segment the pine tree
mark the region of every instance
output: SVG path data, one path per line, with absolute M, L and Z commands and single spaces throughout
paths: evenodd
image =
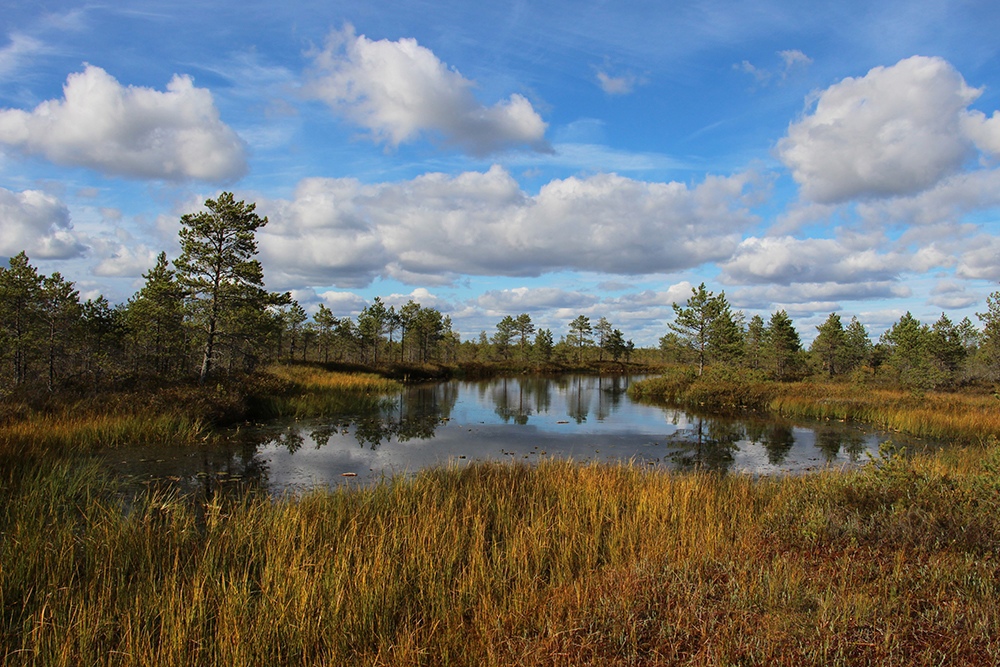
M 577 364 L 582 360 L 582 353 L 584 348 L 594 342 L 590 337 L 593 331 L 589 316 L 580 315 L 571 322 L 569 327 L 570 335 L 568 341 L 576 348 Z
M 599 352 L 599 361 L 603 361 L 603 352 L 609 351 L 608 342 L 613 332 L 612 324 L 604 317 L 600 317 L 594 328 L 594 332 L 596 336 L 596 341 Z
M 267 320 L 266 312 L 269 307 L 290 303 L 290 294 L 278 295 L 267 292 L 264 286 L 262 266 L 254 257 L 257 253 L 256 231 L 267 224 L 267 217 L 261 218 L 255 212 L 255 205 L 235 200 L 232 193 L 224 192 L 216 199 L 205 200 L 207 211 L 182 216 L 180 235 L 182 254 L 175 263 L 179 281 L 186 291 L 192 319 L 201 331 L 204 345 L 200 373 L 202 383 L 211 372 L 218 353 L 216 349 L 220 336 L 228 337 L 234 346 L 253 337 Z M 248 349 L 245 356 L 255 358 L 254 350 Z
M 768 324 L 767 335 L 766 355 L 769 361 L 770 370 L 774 378 L 780 380 L 789 380 L 797 376 L 800 372 L 799 354 L 801 350 L 801 344 L 799 336 L 790 318 L 785 310 L 779 310 L 772 315 Z
M 320 304 L 317 312 L 313 318 L 317 326 L 318 339 L 320 350 L 324 363 L 329 363 L 329 353 L 332 342 L 332 335 L 336 320 L 331 310 L 324 304 Z
M 9 259 L 9 268 L 0 268 L 0 340 L 3 344 L 3 349 L 10 357 L 13 384 L 18 385 L 26 381 L 31 363 L 36 357 L 42 336 L 41 327 L 41 304 L 42 278 L 30 263 L 24 251 Z
M 176 278 L 176 273 L 170 269 L 166 254 L 161 252 L 154 267 L 142 275 L 146 283 L 130 300 L 126 307 L 125 319 L 137 366 L 159 374 L 166 374 L 182 368 L 186 351 L 184 328 L 183 292 Z
M 552 332 L 548 329 L 539 329 L 536 334 L 534 346 L 536 355 L 542 361 L 546 362 L 550 360 L 552 355 L 554 344 Z
M 884 348 L 886 356 L 885 364 L 896 381 L 904 387 L 921 391 L 933 388 L 946 380 L 946 373 L 934 364 L 931 352 L 931 330 L 908 312 L 880 337 L 880 344 Z
M 987 377 L 994 381 L 1000 378 L 1000 290 L 989 295 L 986 300 L 987 310 L 983 313 L 975 313 L 983 324 L 980 348 L 980 355 L 986 368 Z
M 530 337 L 535 331 L 535 327 L 531 320 L 530 315 L 526 313 L 521 313 L 515 320 L 516 327 L 521 355 L 521 360 L 527 360 L 531 342 Z
M 303 307 L 296 301 L 292 300 L 291 304 L 283 313 L 283 325 L 289 337 L 289 353 L 288 357 L 289 361 L 294 361 L 296 349 L 301 339 L 303 326 L 308 318 L 308 316 Z
M 867 329 L 855 316 L 846 328 L 844 334 L 844 342 L 840 359 L 840 364 L 843 372 L 850 372 L 868 363 L 872 353 L 872 344 Z
M 958 372 L 966 357 L 966 351 L 959 328 L 942 312 L 941 316 L 931 328 L 928 343 L 928 351 L 936 364 L 947 376 L 950 381 L 954 381 Z
M 373 365 L 378 365 L 378 353 L 381 346 L 382 337 L 386 330 L 389 313 L 380 297 L 375 296 L 371 305 L 367 306 L 359 315 L 357 328 L 363 344 L 370 348 L 372 352 L 371 358 Z
M 842 372 L 841 363 L 845 341 L 845 334 L 840 316 L 831 312 L 826 321 L 821 325 L 816 327 L 818 334 L 810 347 L 810 351 L 819 359 L 823 369 L 827 371 L 830 377 Z
M 765 323 L 760 315 L 755 314 L 751 319 L 748 325 L 744 343 L 744 362 L 747 367 L 754 370 L 762 368 L 767 335 L 767 329 Z
M 513 317 L 508 315 L 503 318 L 496 326 L 496 332 L 491 341 L 496 352 L 505 360 L 509 359 L 510 348 L 518 332 L 518 326 L 516 321 Z
M 742 332 L 738 321 L 743 315 L 734 318 L 724 292 L 717 296 L 707 290 L 705 284 L 701 283 L 698 288 L 694 288 L 684 307 L 674 303 L 675 320 L 668 325 L 670 329 L 678 334 L 696 354 L 698 365 L 698 376 L 702 375 L 707 361 L 713 356 L 726 362 L 740 356 L 743 343 Z
M 43 279 L 40 293 L 41 299 L 41 319 L 44 330 L 44 347 L 47 370 L 47 386 L 49 391 L 54 391 L 56 386 L 57 370 L 60 366 L 64 366 L 70 347 L 76 339 L 76 333 L 82 314 L 78 291 L 74 289 L 73 283 L 64 280 L 60 273 L 56 272 Z

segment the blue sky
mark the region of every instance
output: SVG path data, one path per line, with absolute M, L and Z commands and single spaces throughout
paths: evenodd
M 176 258 L 178 219 L 224 189 L 255 203 L 270 222 L 258 235 L 265 275 L 272 289 L 289 290 L 310 311 L 325 302 L 340 316 L 353 315 L 376 295 L 398 305 L 411 298 L 451 315 L 462 336 L 470 339 L 508 314 L 527 313 L 560 336 L 575 316 L 605 317 L 640 344 L 655 344 L 680 301 L 702 280 L 749 316 L 786 309 L 807 341 L 830 312 L 861 319 L 875 336 L 907 310 L 928 323 L 945 311 L 955 320 L 983 309 L 1000 276 L 1000 5 L 994 2 L 496 2 L 243 2 L 14 3 L 0 0 L 0 258 L 25 250 L 37 266 L 75 281 L 83 296 L 126 300 L 161 250 Z

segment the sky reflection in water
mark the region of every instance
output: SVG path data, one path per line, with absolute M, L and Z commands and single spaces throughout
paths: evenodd
M 437 465 L 466 465 L 471 461 L 502 460 L 533 462 L 545 457 L 562 457 L 584 462 L 634 461 L 639 464 L 677 469 L 705 469 L 762 474 L 809 471 L 830 465 L 847 466 L 863 463 L 886 436 L 853 424 L 753 418 L 733 420 L 632 401 L 625 393 L 629 383 L 637 378 L 574 376 L 501 378 L 471 382 L 459 381 L 407 388 L 392 398 L 378 414 L 344 416 L 338 419 L 275 425 L 261 431 L 257 454 L 267 472 L 267 484 L 275 490 L 339 483 L 347 479 L 374 480 Z
M 637 378 L 566 375 L 555 377 L 524 377 L 452 382 L 410 387 L 387 399 L 382 409 L 326 419 L 273 423 L 259 428 L 243 429 L 216 443 L 191 450 L 132 450 L 109 457 L 108 464 L 119 473 L 145 485 L 167 480 L 184 490 L 211 494 L 221 489 L 265 488 L 274 494 L 347 483 L 368 483 L 438 465 L 467 465 L 473 461 L 502 460 L 532 463 L 547 457 L 569 458 L 582 462 L 632 461 L 639 465 L 669 469 L 698 469 L 765 474 L 806 472 L 828 466 L 853 466 L 865 462 L 887 436 L 856 424 L 758 418 L 729 419 L 630 400 L 626 387 Z

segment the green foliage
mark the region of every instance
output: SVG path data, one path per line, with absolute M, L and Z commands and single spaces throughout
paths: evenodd
M 530 315 L 526 313 L 519 314 L 515 321 L 517 336 L 518 336 L 520 352 L 522 360 L 527 360 L 530 350 L 531 342 L 530 337 L 535 331 L 535 325 L 532 323 Z
M 692 294 L 683 307 L 674 302 L 675 320 L 667 325 L 696 353 L 699 375 L 703 374 L 706 363 L 713 358 L 723 362 L 731 362 L 742 354 L 743 339 L 738 320 L 733 314 L 723 292 L 716 296 L 701 283 L 697 289 L 692 288 Z
M 844 342 L 840 358 L 840 364 L 843 372 L 848 373 L 860 368 L 869 362 L 873 347 L 867 330 L 864 326 L 855 316 L 845 330 Z
M 905 388 L 920 392 L 930 390 L 947 382 L 948 378 L 946 370 L 934 363 L 931 347 L 934 339 L 930 328 L 922 324 L 908 312 L 879 338 L 886 358 L 884 362 L 885 369 L 894 382 Z
M 801 378 L 804 374 L 805 366 L 801 354 L 801 345 L 799 336 L 790 318 L 783 309 L 773 314 L 767 327 L 766 344 L 764 355 L 767 363 L 766 367 L 771 377 L 780 381 L 784 381 Z
M 255 212 L 255 205 L 235 200 L 231 192 L 223 192 L 217 199 L 205 201 L 206 211 L 182 216 L 180 233 L 181 255 L 175 263 L 178 280 L 185 291 L 190 319 L 198 329 L 203 345 L 200 379 L 203 383 L 217 361 L 219 339 L 227 348 L 231 362 L 238 357 L 244 367 L 254 365 L 260 355 L 257 349 L 243 344 L 248 340 L 259 339 L 269 323 L 266 313 L 269 308 L 289 303 L 291 296 L 268 293 L 264 287 L 262 267 L 254 257 L 257 253 L 256 231 L 267 224 L 267 218 L 261 218 Z
M 32 365 L 38 362 L 39 345 L 43 335 L 39 325 L 42 319 L 41 292 L 43 279 L 29 262 L 27 255 L 22 251 L 10 259 L 8 268 L 0 268 L 0 333 L 4 356 L 8 357 L 13 385 L 22 384 L 28 379 Z
M 380 297 L 376 296 L 371 304 L 364 308 L 358 316 L 357 331 L 366 350 L 371 350 L 368 358 L 373 365 L 377 366 L 379 362 L 378 352 L 382 344 L 382 336 L 386 333 L 389 313 Z
M 184 368 L 187 354 L 186 335 L 184 325 L 184 294 L 176 278 L 176 273 L 169 268 L 166 253 L 161 252 L 154 267 L 142 275 L 146 283 L 128 302 L 125 313 L 125 320 L 128 330 L 128 336 L 137 368 L 143 371 L 166 375 L 170 375 Z
M 767 410 L 779 390 L 762 372 L 744 368 L 715 365 L 707 368 L 700 377 L 694 369 L 675 369 L 659 377 L 645 379 L 631 384 L 629 388 L 629 395 L 639 399 L 661 401 L 688 406 L 695 409 L 726 413 Z
M 827 371 L 831 378 L 844 370 L 841 363 L 843 357 L 846 337 L 839 315 L 832 312 L 824 323 L 816 327 L 818 334 L 810 347 L 810 351 L 819 358 L 822 368 Z
M 604 339 L 603 350 L 608 352 L 616 363 L 628 350 L 628 346 L 624 338 L 624 335 L 620 329 L 613 329 L 609 335 Z
M 987 377 L 994 382 L 1000 381 L 1000 291 L 989 294 L 986 300 L 987 310 L 983 313 L 976 313 L 983 326 L 981 345 L 981 356 Z
M 516 321 L 513 317 L 508 315 L 503 318 L 496 326 L 496 332 L 491 340 L 495 351 L 499 356 L 505 360 L 509 359 L 510 353 L 510 349 L 518 331 L 518 326 Z
M 536 334 L 534 346 L 536 356 L 539 361 L 546 362 L 550 360 L 552 355 L 554 345 L 552 332 L 548 329 L 539 329 Z
M 743 359 L 746 366 L 752 370 L 757 370 L 762 368 L 764 364 L 764 357 L 767 340 L 767 329 L 762 317 L 755 314 L 751 319 L 748 325 L 744 343 L 744 352 Z
M 592 344 L 594 340 L 590 337 L 593 332 L 593 327 L 588 316 L 580 315 L 569 324 L 569 335 L 566 342 L 574 348 L 575 347 L 577 364 L 581 362 L 584 348 Z

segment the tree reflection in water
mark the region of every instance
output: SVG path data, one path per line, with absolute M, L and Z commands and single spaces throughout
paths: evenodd
M 764 447 L 767 453 L 768 461 L 771 465 L 782 465 L 795 443 L 795 436 L 791 424 L 766 420 L 754 419 L 749 419 L 745 422 L 746 430 L 746 439 L 753 444 L 758 444 Z
M 217 495 L 288 484 L 289 475 L 307 477 L 328 469 L 340 472 L 344 461 L 365 461 L 364 469 L 418 468 L 432 463 L 440 455 L 489 460 L 517 449 L 524 459 L 537 455 L 579 457 L 658 460 L 677 468 L 727 471 L 742 466 L 765 472 L 813 470 L 820 461 L 854 463 L 876 448 L 884 435 L 863 431 L 859 425 L 832 421 L 791 421 L 766 415 L 746 415 L 730 418 L 652 402 L 634 402 L 624 393 L 632 379 L 624 376 L 568 376 L 497 378 L 479 382 L 455 381 L 404 388 L 375 408 L 362 408 L 326 419 L 273 423 L 226 434 L 196 450 L 154 449 L 109 453 L 111 465 L 141 488 L 156 484 L 184 490 L 207 502 Z M 396 446 L 401 442 L 438 439 L 432 447 Z M 314 457 L 309 453 L 322 449 L 327 451 Z M 450 429 L 437 430 L 450 421 Z
M 313 425 L 307 433 L 318 449 L 328 445 L 332 436 L 348 434 L 353 426 L 353 435 L 360 446 L 375 449 L 392 440 L 403 442 L 413 439 L 427 440 L 433 438 L 437 427 L 449 419 L 458 396 L 458 390 L 453 385 L 445 383 L 431 386 L 406 387 L 390 400 L 376 408 L 346 416 L 340 416 L 334 421 Z M 290 426 L 287 431 L 276 435 L 271 434 L 266 443 L 285 447 L 292 454 L 299 450 L 304 442 L 303 430 Z
M 816 447 L 821 451 L 828 462 L 835 461 L 842 448 L 848 455 L 851 462 L 857 462 L 865 448 L 865 436 L 863 432 L 855 429 L 843 429 L 832 427 L 823 429 L 816 429 Z
M 721 419 L 712 419 L 693 415 L 691 428 L 680 430 L 668 437 L 666 442 L 670 450 L 669 458 L 682 469 L 691 470 L 707 470 L 723 472 L 729 469 L 734 461 L 734 452 L 740 450 L 737 444 L 743 437 L 743 428 L 738 422 Z

